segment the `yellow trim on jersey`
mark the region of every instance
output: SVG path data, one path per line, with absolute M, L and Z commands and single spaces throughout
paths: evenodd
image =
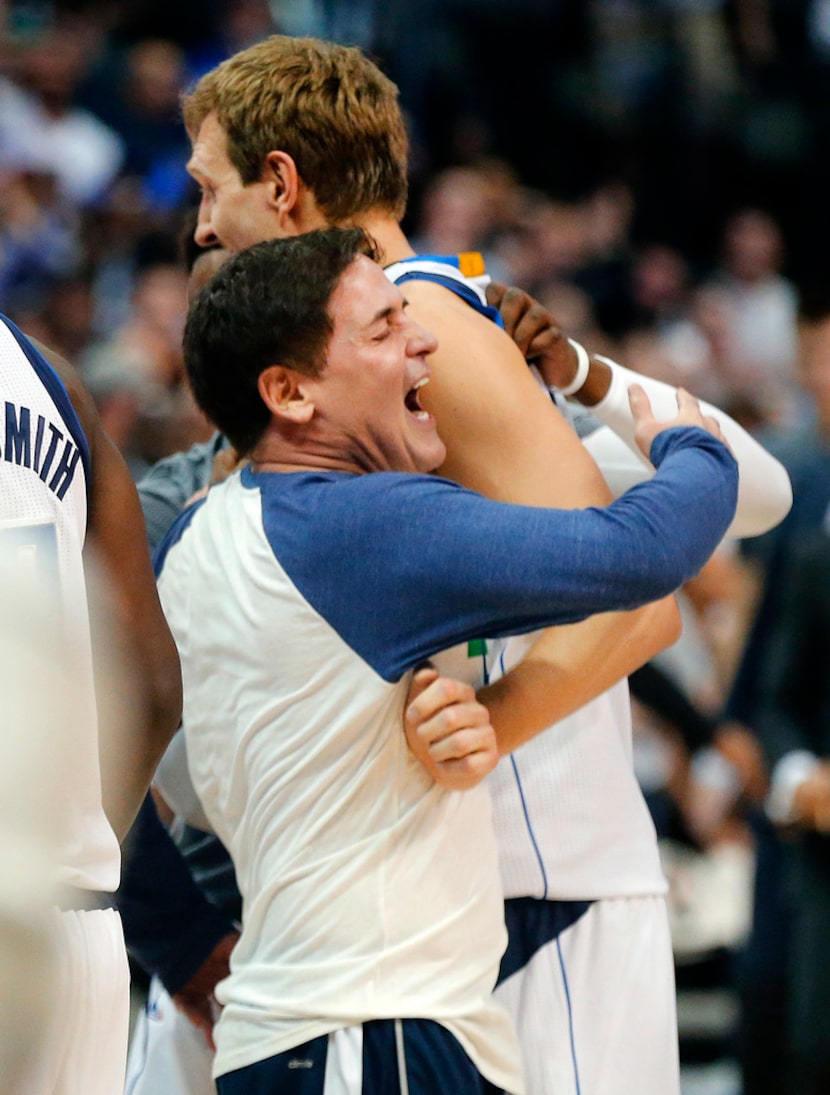
M 485 261 L 480 252 L 465 252 L 458 255 L 458 266 L 460 273 L 467 277 L 479 277 L 486 273 Z

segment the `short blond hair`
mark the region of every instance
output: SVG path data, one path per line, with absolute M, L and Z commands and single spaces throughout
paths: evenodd
M 315 39 L 275 35 L 229 58 L 200 79 L 191 93 L 183 98 L 184 123 L 193 141 L 207 115 L 214 114 L 227 135 L 227 153 L 245 185 L 259 180 L 266 155 L 277 148 L 289 154 L 325 216 L 337 223 L 374 208 L 402 219 L 406 206 L 408 181 L 407 166 L 408 142 L 396 86 L 361 50 Z

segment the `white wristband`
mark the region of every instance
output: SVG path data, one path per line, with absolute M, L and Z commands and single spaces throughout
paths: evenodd
M 565 387 L 554 386 L 554 390 L 565 397 L 575 394 L 583 387 L 590 371 L 590 357 L 585 348 L 573 339 L 567 338 L 568 344 L 575 350 L 577 357 L 577 371 L 572 381 Z

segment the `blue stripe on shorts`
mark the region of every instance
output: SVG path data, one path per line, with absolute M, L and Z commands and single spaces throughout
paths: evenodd
M 538 950 L 553 940 L 583 916 L 593 901 L 543 900 L 527 897 L 505 899 L 505 920 L 508 933 L 508 944 L 503 956 L 497 983 L 501 983 L 528 964 Z

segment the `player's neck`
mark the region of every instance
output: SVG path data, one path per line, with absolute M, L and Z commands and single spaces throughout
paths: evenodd
M 273 420 L 263 434 L 250 455 L 250 466 L 255 473 L 268 472 L 286 473 L 305 472 L 344 472 L 350 474 L 363 474 L 368 471 L 389 470 L 385 467 L 367 465 L 360 448 L 355 449 L 339 434 L 330 433 L 324 428 L 313 424 L 298 430 L 282 426 Z
M 402 230 L 400 225 L 391 215 L 380 212 L 370 211 L 354 219 L 354 223 L 365 230 L 376 243 L 382 252 L 381 263 L 386 266 L 415 254 Z

